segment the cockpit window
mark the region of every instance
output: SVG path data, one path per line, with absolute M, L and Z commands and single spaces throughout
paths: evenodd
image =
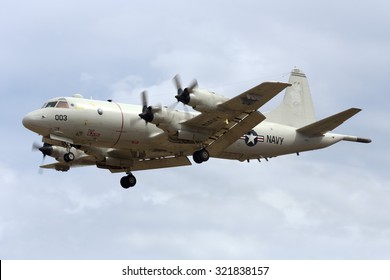
M 66 101 L 58 101 L 57 105 L 55 106 L 58 108 L 69 108 L 68 102 Z
M 57 101 L 51 101 L 53 102 L 49 102 L 44 105 L 44 108 L 52 108 L 56 106 L 57 105 Z
M 58 101 L 51 101 L 44 104 L 42 108 L 69 108 L 69 105 L 67 101 L 60 100 Z

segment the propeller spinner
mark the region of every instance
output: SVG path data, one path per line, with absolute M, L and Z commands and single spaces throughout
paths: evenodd
M 142 111 L 139 115 L 139 117 L 147 122 L 152 122 L 154 117 L 153 109 L 152 106 L 148 106 L 147 97 L 147 93 L 148 92 L 144 91 L 141 93 L 142 105 L 143 103 Z
M 196 88 L 198 85 L 197 81 L 195 78 L 188 87 L 184 88 L 184 90 L 182 89 L 181 80 L 179 75 L 176 75 L 173 79 L 173 81 L 177 89 L 177 95 L 174 97 L 179 101 L 177 102 L 181 102 L 184 104 L 188 104 L 190 101 L 190 93 L 192 93 L 195 87 Z
M 53 152 L 53 148 L 51 144 L 45 143 L 41 147 L 39 144 L 33 143 L 33 145 L 32 149 L 35 150 L 39 150 L 43 155 L 43 157 L 50 156 L 51 156 Z

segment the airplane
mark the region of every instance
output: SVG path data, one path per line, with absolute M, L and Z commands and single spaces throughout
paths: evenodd
M 23 119 L 22 124 L 28 129 L 42 136 L 43 147 L 36 144 L 32 147 L 42 152 L 43 156 L 53 157 L 57 162 L 40 166 L 43 168 L 66 172 L 72 167 L 95 165 L 99 168 L 107 169 L 113 173 L 122 172 L 127 173 L 120 181 L 121 186 L 126 189 L 135 186 L 137 181 L 132 172 L 143 170 L 174 167 L 191 165 L 190 156 L 197 165 L 208 161 L 210 157 L 240 161 L 265 160 L 278 156 L 325 148 L 343 140 L 353 142 L 370 143 L 371 139 L 329 132 L 362 110 L 357 108 L 351 108 L 320 120 L 316 119 L 307 77 L 303 71 L 295 68 L 292 71 L 288 82 L 264 82 L 232 98 L 228 98 L 213 92 L 199 88 L 196 80 L 183 89 L 179 75 L 175 76 L 173 80 L 177 90 L 176 100 L 192 108 L 196 111 L 182 111 L 167 107 L 148 105 L 146 91 L 141 93 L 142 105 L 136 105 L 87 99 L 78 94 L 68 97 L 53 98 L 44 103 L 42 108 L 28 113 Z M 261 113 L 259 109 L 285 89 L 283 101 L 274 109 L 266 113 Z

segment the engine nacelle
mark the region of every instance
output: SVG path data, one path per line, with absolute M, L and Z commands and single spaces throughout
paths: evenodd
M 54 158 L 59 161 L 63 161 L 63 156 L 67 153 L 67 149 L 61 146 L 52 146 L 52 153 L 48 155 Z
M 181 122 L 192 117 L 187 114 L 187 113 L 175 110 L 172 110 L 165 107 L 162 108 L 154 109 L 153 114 L 153 120 L 150 122 L 154 124 L 158 127 L 169 133 L 167 134 L 173 135 L 177 134 L 177 133 L 180 128 L 179 122 Z
M 230 99 L 220 95 L 218 95 L 213 92 L 210 92 L 206 90 L 195 89 L 190 93 L 189 98 L 189 102 L 186 104 L 190 106 L 195 110 L 201 112 L 209 112 L 213 110 L 216 110 L 218 105 L 223 103 L 229 100 Z
M 62 162 L 67 162 L 64 160 L 64 156 L 69 153 L 68 152 L 68 151 L 65 147 L 59 146 L 52 146 L 51 149 L 51 153 L 45 154 L 56 159 L 57 161 Z M 73 147 L 71 148 L 70 148 L 69 152 L 73 154 L 75 158 L 79 158 L 85 156 L 85 154 L 84 152 Z

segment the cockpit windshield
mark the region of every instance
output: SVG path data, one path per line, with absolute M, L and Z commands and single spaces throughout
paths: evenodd
M 56 108 L 69 108 L 68 102 L 66 101 L 58 101 L 57 105 L 56 103 Z
M 51 101 L 50 101 L 46 103 L 41 107 L 43 108 L 69 108 L 69 106 L 68 102 L 64 99 L 59 99 L 61 100 Z

